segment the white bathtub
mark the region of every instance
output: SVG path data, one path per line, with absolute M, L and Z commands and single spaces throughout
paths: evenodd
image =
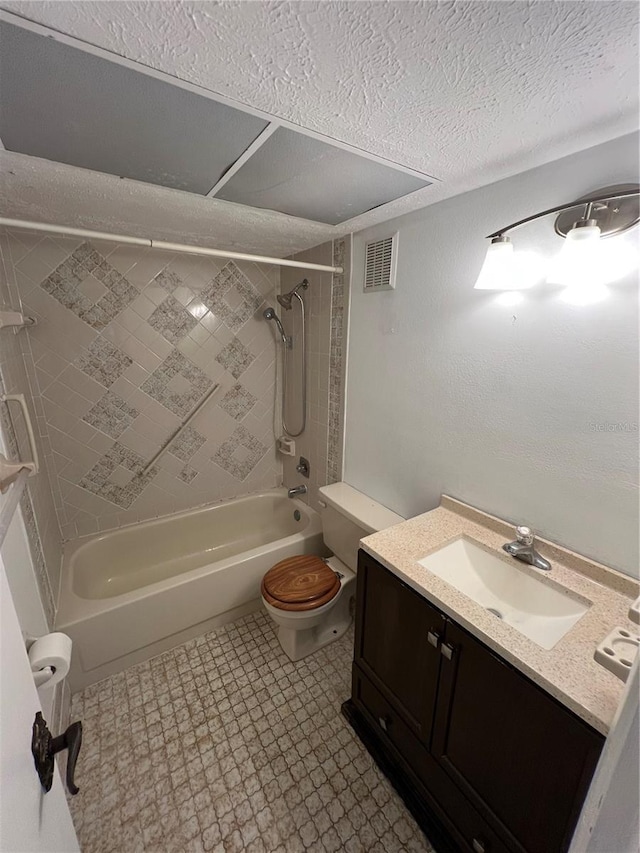
M 72 638 L 74 645 L 69 684 L 73 692 L 260 607 L 260 583 L 265 572 L 277 561 L 301 553 L 325 554 L 319 514 L 300 501 L 287 498 L 285 489 L 276 489 L 67 543 L 64 554 L 61 595 L 56 626 Z

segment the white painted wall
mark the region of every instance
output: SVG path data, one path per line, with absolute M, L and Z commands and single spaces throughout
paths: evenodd
M 635 133 L 358 233 L 354 239 L 347 397 L 345 480 L 406 517 L 434 508 L 444 492 L 511 521 L 525 522 L 549 538 L 631 574 L 638 573 L 638 432 L 597 432 L 591 424 L 628 422 L 638 424 L 638 280 L 636 274 L 611 288 L 608 300 L 591 306 L 573 307 L 559 300 L 559 290 L 544 285 L 527 294 L 520 307 L 505 307 L 495 294 L 472 290 L 486 250 L 485 235 L 526 215 L 571 200 L 600 187 L 638 180 L 638 137 Z M 364 295 L 362 289 L 365 242 L 399 230 L 397 291 Z M 561 246 L 550 217 L 517 233 L 517 246 L 552 256 Z M 637 242 L 640 228 L 619 239 Z

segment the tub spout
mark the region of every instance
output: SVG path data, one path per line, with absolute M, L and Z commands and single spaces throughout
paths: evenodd
M 303 485 L 296 486 L 288 489 L 288 498 L 294 498 L 300 495 L 303 495 L 307 493 L 307 486 L 303 484 Z

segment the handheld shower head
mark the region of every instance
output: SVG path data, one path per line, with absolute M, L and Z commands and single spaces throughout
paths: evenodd
M 263 317 L 268 321 L 272 320 L 275 322 L 280 334 L 282 343 L 286 346 L 289 346 L 289 339 L 286 334 L 281 322 L 273 308 L 269 306 L 263 312 Z
M 297 295 L 297 291 L 301 288 L 306 290 L 309 286 L 309 281 L 305 278 L 288 293 L 276 296 L 280 305 L 286 310 L 290 310 L 292 306 L 292 299 L 294 295 Z

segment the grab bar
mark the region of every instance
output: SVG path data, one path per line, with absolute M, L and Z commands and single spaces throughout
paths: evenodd
M 0 397 L 1 401 L 7 403 L 12 402 L 19 402 L 21 409 L 29 440 L 32 458 L 32 462 L 26 463 L 16 463 L 22 467 L 29 468 L 31 472 L 30 476 L 38 473 L 39 469 L 39 460 L 33 427 L 26 402 L 24 394 L 5 394 Z
M 19 473 L 9 494 L 0 512 L 0 548 L 2 547 L 10 524 L 22 495 L 24 491 L 29 474 L 29 469 L 23 468 Z
M 169 437 L 166 441 L 138 475 L 139 477 L 144 476 L 147 472 L 164 453 L 178 436 L 203 407 L 220 386 L 217 382 L 195 406 L 183 422 Z

